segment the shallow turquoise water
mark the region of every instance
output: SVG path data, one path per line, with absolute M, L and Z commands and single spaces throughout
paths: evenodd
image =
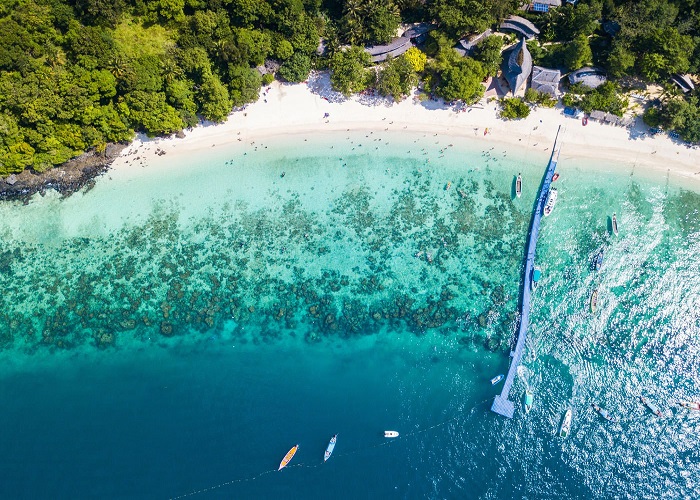
M 147 170 L 104 177 L 91 191 L 62 200 L 50 195 L 26 205 L 0 206 L 0 342 L 3 362 L 0 395 L 7 430 L 0 439 L 7 480 L 0 483 L 3 498 L 142 497 L 258 498 L 294 494 L 301 498 L 320 498 L 332 490 L 348 497 L 449 498 L 654 497 L 688 498 L 697 487 L 700 416 L 676 409 L 676 400 L 699 400 L 699 303 L 700 196 L 652 175 L 642 178 L 630 165 L 590 170 L 572 160 L 560 160 L 559 202 L 542 226 L 537 255 L 545 277 L 534 298 L 528 350 L 512 395 L 519 402 L 527 384 L 536 392 L 533 412 L 507 420 L 488 411 L 494 392 L 487 379 L 506 370 L 515 327 L 523 249 L 531 208 L 547 157 L 545 151 L 513 150 L 421 134 L 338 133 L 307 140 L 293 138 L 212 150 L 203 156 L 170 158 L 168 175 Z M 574 408 L 572 435 L 567 441 L 555 437 L 563 412 Z M 641 393 L 658 403 L 670 417 L 658 420 L 637 402 Z M 272 474 L 285 452 L 297 442 L 301 449 L 289 469 Z M 595 401 L 622 420 L 609 425 L 589 409 Z M 328 438 L 340 433 L 334 457 L 319 467 Z M 591 271 L 590 262 L 601 247 L 607 252 L 602 271 Z M 513 200 L 513 178 L 523 172 L 523 197 Z M 401 438 L 389 443 L 380 436 L 386 428 L 401 431 Z M 620 237 L 610 235 L 609 216 L 618 213 Z M 591 315 L 589 298 L 598 289 L 599 309 Z

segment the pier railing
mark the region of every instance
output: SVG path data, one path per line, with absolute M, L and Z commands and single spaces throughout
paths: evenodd
M 515 348 L 511 353 L 511 363 L 500 395 L 496 396 L 490 410 L 512 419 L 514 412 L 514 403 L 508 399 L 524 350 L 529 322 L 532 275 L 534 265 L 537 241 L 541 219 L 557 164 L 559 153 L 558 138 L 561 127 L 558 128 L 550 160 L 541 183 L 534 209 L 527 240 L 523 280 L 520 319 L 517 340 Z

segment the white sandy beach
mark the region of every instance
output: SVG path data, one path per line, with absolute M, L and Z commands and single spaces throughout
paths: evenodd
M 239 142 L 258 141 L 276 136 L 295 134 L 311 137 L 323 132 L 377 130 L 424 132 L 453 138 L 467 137 L 488 143 L 539 148 L 544 152 L 551 148 L 560 124 L 560 163 L 572 158 L 579 160 L 590 159 L 593 166 L 598 160 L 671 175 L 683 184 L 697 188 L 700 184 L 700 149 L 687 147 L 663 134 L 651 136 L 640 117 L 633 128 L 618 127 L 589 120 L 587 127 L 582 125 L 581 120 L 564 116 L 561 107 L 553 109 L 537 108 L 526 119 L 506 121 L 498 118 L 497 103 L 486 98 L 474 106 L 461 111 L 437 101 L 420 102 L 415 98 L 408 98 L 399 103 L 388 104 L 385 100 L 363 96 L 346 99 L 329 89 L 327 75 L 321 74 L 310 82 L 294 85 L 275 83 L 262 90 L 260 99 L 243 110 L 234 112 L 224 124 L 200 126 L 186 132 L 184 138 L 153 139 L 136 139 L 112 165 L 113 170 L 125 172 L 135 167 L 157 166 L 173 156 L 157 155 L 158 149 L 170 155 L 196 152 Z

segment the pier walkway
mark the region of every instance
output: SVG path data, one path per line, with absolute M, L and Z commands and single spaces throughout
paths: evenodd
M 534 210 L 527 242 L 521 307 L 520 321 L 517 340 L 515 349 L 511 353 L 511 364 L 500 395 L 496 396 L 490 410 L 512 419 L 514 412 L 514 403 L 509 400 L 509 394 L 524 351 L 529 323 L 529 319 L 531 292 L 531 280 L 534 264 L 537 240 L 543 209 L 546 203 L 553 175 L 557 165 L 559 150 L 557 142 L 561 126 L 557 132 L 551 157 L 542 182 Z

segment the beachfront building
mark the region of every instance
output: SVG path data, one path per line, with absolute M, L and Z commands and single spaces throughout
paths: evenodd
M 692 92 L 695 88 L 695 86 L 689 75 L 674 74 L 671 78 L 672 82 L 678 86 L 683 93 L 688 93 Z
M 513 32 L 528 40 L 536 37 L 540 32 L 536 26 L 528 20 L 521 17 L 511 15 L 500 24 L 499 30 L 505 32 Z
M 560 7 L 562 4 L 562 0 L 536 0 L 536 1 L 528 5 L 528 9 L 530 12 L 541 13 L 545 13 L 554 8 Z
M 474 49 L 478 43 L 485 39 L 489 36 L 493 34 L 492 29 L 487 29 L 487 30 L 477 35 L 460 39 L 455 46 L 455 50 L 462 56 L 467 56 L 471 55 Z
M 372 62 L 383 62 L 389 57 L 396 57 L 404 53 L 414 46 L 423 42 L 428 32 L 435 27 L 428 23 L 418 23 L 405 30 L 401 36 L 392 40 L 389 44 L 381 45 L 377 45 L 366 47 L 365 50 L 370 56 Z
M 607 81 L 605 73 L 602 69 L 594 67 L 585 67 L 568 74 L 569 81 L 572 85 L 579 83 L 590 88 L 595 88 L 601 85 Z
M 518 44 L 511 48 L 504 51 L 504 59 L 502 67 L 503 75 L 507 82 L 513 95 L 526 83 L 532 71 L 532 58 L 527 48 L 526 40 L 523 36 Z
M 533 66 L 532 70 L 531 87 L 532 89 L 549 95 L 555 99 L 557 99 L 559 94 L 559 82 L 561 78 L 561 74 L 559 70 L 545 68 L 537 66 Z

